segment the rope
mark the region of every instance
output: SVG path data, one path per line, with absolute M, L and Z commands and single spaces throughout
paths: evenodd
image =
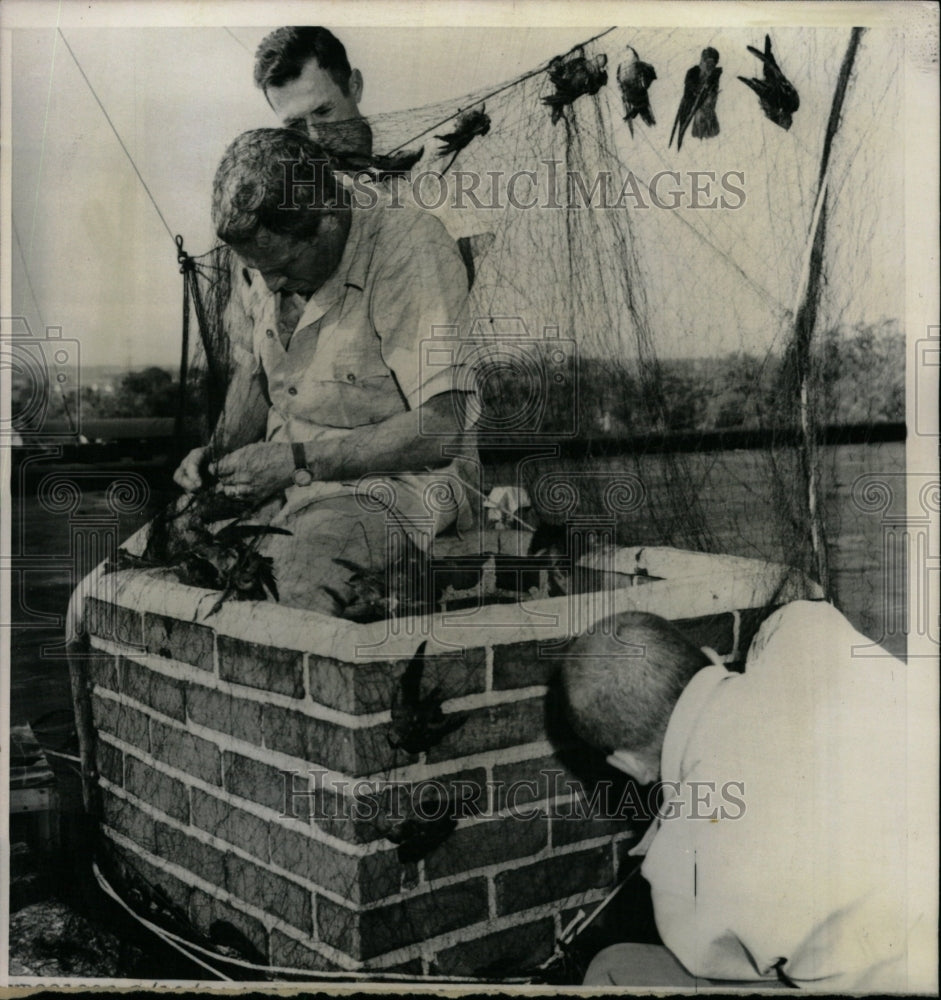
M 223 26 L 223 30 L 233 38 L 236 42 L 239 45 L 247 52 L 251 53 L 251 49 L 243 42 L 238 38 L 230 28 Z
M 102 873 L 97 863 L 93 862 L 92 866 L 96 880 L 104 892 L 142 925 L 162 939 L 166 943 L 222 980 L 234 981 L 208 963 L 197 958 L 196 953 L 242 969 L 263 973 L 268 976 L 287 975 L 308 979 L 408 982 L 437 983 L 492 983 L 494 980 L 454 976 L 416 976 L 405 973 L 394 973 L 377 971 L 338 971 L 316 970 L 277 966 L 267 966 L 221 955 L 162 928 L 140 916 L 121 898 Z M 510 984 L 527 984 L 531 982 L 530 978 L 516 977 L 499 981 Z
M 233 980 L 205 962 L 190 954 L 178 944 L 161 928 L 137 914 L 116 892 L 101 872 L 96 862 L 92 862 L 92 867 L 95 878 L 103 892 L 136 920 L 140 924 L 152 932 L 169 946 L 206 970 L 216 978 L 225 981 L 232 982 Z
M 129 151 L 121 137 L 97 93 L 60 28 L 56 29 L 86 84 L 106 119 L 139 180 L 142 185 L 170 238 L 174 240 L 174 235 L 148 186 Z

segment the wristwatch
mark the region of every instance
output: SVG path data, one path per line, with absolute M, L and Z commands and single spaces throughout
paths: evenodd
M 308 464 L 304 448 L 302 443 L 292 442 L 291 446 L 295 467 L 293 474 L 293 480 L 294 484 L 300 487 L 308 486 L 314 481 L 314 475 Z

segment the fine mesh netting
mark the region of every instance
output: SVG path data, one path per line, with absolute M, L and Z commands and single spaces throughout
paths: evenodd
M 598 514 L 606 499 L 597 471 L 612 467 L 636 480 L 629 502 L 613 505 L 620 543 L 662 544 L 781 560 L 817 575 L 807 490 L 827 494 L 826 456 L 814 452 L 814 486 L 801 448 L 800 379 L 809 380 L 804 432 L 812 441 L 819 424 L 844 422 L 828 401 L 838 377 L 832 358 L 852 332 L 878 324 L 897 333 L 901 263 L 897 199 L 900 165 L 891 136 L 898 100 L 897 47 L 891 38 L 864 38 L 850 63 L 841 113 L 830 123 L 850 32 L 838 29 L 778 29 L 773 52 L 801 98 L 789 131 L 764 117 L 755 94 L 734 77 L 761 77 L 761 64 L 745 47 L 762 45 L 762 32 L 738 29 L 698 31 L 618 28 L 566 55 L 604 68 L 608 82 L 562 106 L 556 121 L 546 101 L 559 91 L 546 69 L 459 99 L 370 118 L 375 154 L 423 154 L 405 177 L 381 183 L 393 197 L 437 213 L 461 246 L 472 280 L 468 355 L 477 363 L 483 409 L 478 425 L 481 444 L 536 443 L 531 460 L 498 470 L 495 481 L 522 482 L 536 499 L 552 493 L 544 477 L 580 472 L 575 500 L 539 510 L 545 521 Z M 206 410 L 217 411 L 223 388 L 204 392 L 231 370 L 230 342 L 250 343 L 247 316 L 229 290 L 241 270 L 224 248 L 197 259 L 194 302 L 201 300 L 207 343 L 192 335 L 188 382 Z M 667 143 L 686 72 L 706 44 L 718 48 L 723 75 L 716 107 L 720 135 L 703 141 L 687 133 L 681 151 Z M 625 121 L 617 74 L 630 45 L 657 72 L 648 94 L 657 125 Z M 698 450 L 695 437 L 727 429 L 778 431 L 770 449 L 744 460 Z M 636 436 L 638 446 L 614 460 L 544 444 Z M 811 268 L 814 273 L 815 313 L 800 366 L 795 364 L 795 323 Z M 833 129 L 819 253 L 811 254 L 827 124 Z M 465 142 L 447 142 L 469 110 L 487 115 L 488 127 Z M 668 441 L 677 431 L 687 434 L 687 455 L 675 454 Z M 747 498 L 733 506 L 721 500 L 729 481 Z M 821 366 L 824 345 L 830 345 L 831 367 Z M 208 412 L 197 435 L 212 423 Z
M 902 258 L 898 141 L 899 50 L 892 37 L 866 33 L 848 61 L 848 29 L 775 29 L 772 38 L 779 65 L 800 93 L 800 106 L 788 131 L 769 120 L 739 76 L 761 77 L 761 65 L 745 46 L 763 46 L 762 30 L 675 30 L 618 28 L 568 55 L 598 65 L 606 55 L 607 83 L 563 105 L 556 121 L 544 99 L 558 92 L 546 68 L 461 98 L 370 119 L 374 153 L 424 152 L 405 177 L 381 183 L 392 195 L 435 211 L 461 246 L 472 282 L 468 350 L 477 367 L 482 408 L 478 424 L 481 446 L 492 454 L 479 485 L 525 485 L 542 524 L 611 522 L 618 544 L 668 546 L 782 561 L 824 582 L 839 601 L 839 586 L 828 576 L 826 552 L 838 488 L 833 454 L 818 443 L 820 425 L 845 422 L 850 395 L 878 397 L 878 369 L 862 366 L 853 388 L 846 385 L 845 349 L 866 333 L 870 351 L 898 344 Z M 248 316 L 238 294 L 241 264 L 223 247 L 194 259 L 188 278 L 190 321 L 189 394 L 183 419 L 191 436 L 205 442 L 218 414 L 237 353 L 231 345 L 251 343 Z M 707 44 L 718 49 L 723 73 L 716 110 L 721 132 L 706 141 L 687 133 L 681 150 L 667 143 L 687 72 Z M 630 44 L 657 72 L 648 94 L 656 124 L 626 123 L 616 75 Z M 417 883 L 450 857 L 431 848 L 390 871 L 376 870 L 370 889 L 376 899 Z M 469 109 L 484 112 L 490 125 L 457 150 L 440 147 Z M 764 435 L 765 447 L 741 452 L 707 447 L 711 435 L 728 429 Z M 460 901 L 444 890 L 400 911 L 400 921 L 421 924 L 427 907 L 460 907 Z M 506 845 L 476 842 L 480 868 L 506 857 Z M 470 666 L 459 659 L 450 665 L 447 683 L 459 689 Z M 526 460 L 500 460 L 499 446 L 528 447 Z M 376 711 L 389 706 L 388 683 L 377 679 Z M 387 775 L 394 778 L 405 753 L 390 751 Z M 632 447 L 612 453 L 603 442 L 630 437 Z M 845 93 L 838 113 L 832 113 L 842 70 Z M 528 829 L 518 823 L 512 834 L 525 843 Z M 564 907 L 577 908 L 579 896 L 566 896 Z

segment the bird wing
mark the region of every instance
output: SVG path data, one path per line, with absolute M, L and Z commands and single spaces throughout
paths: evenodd
M 684 83 L 684 92 L 675 118 L 668 145 L 672 144 L 674 134 L 677 134 L 677 150 L 681 147 L 683 137 L 702 98 L 701 75 L 699 66 L 689 68 Z
M 424 654 L 426 643 L 424 640 L 418 648 L 412 659 L 406 667 L 399 684 L 399 692 L 402 698 L 401 705 L 415 706 L 420 700 L 420 690 L 425 661 Z

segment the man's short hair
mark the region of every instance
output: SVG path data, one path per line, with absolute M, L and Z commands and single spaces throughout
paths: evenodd
M 589 743 L 609 753 L 618 750 L 643 751 L 659 748 L 673 708 L 692 676 L 710 662 L 707 656 L 675 627 L 663 618 L 643 612 L 624 612 L 599 625 L 594 633 L 578 637 L 567 650 L 562 672 L 562 681 L 568 705 L 569 717 L 576 732 Z
M 218 237 L 226 243 L 237 246 L 253 242 L 260 229 L 300 239 L 315 237 L 326 212 L 335 211 L 338 201 L 337 185 L 322 148 L 310 138 L 295 130 L 267 128 L 248 131 L 237 137 L 227 149 L 216 171 L 213 188 L 212 220 Z
M 271 87 L 279 87 L 299 77 L 305 66 L 311 59 L 315 59 L 322 70 L 328 73 L 345 96 L 349 94 L 351 70 L 344 45 L 327 29 L 319 26 L 289 26 L 276 29 L 262 40 L 256 52 L 254 72 L 255 85 L 265 92 Z

